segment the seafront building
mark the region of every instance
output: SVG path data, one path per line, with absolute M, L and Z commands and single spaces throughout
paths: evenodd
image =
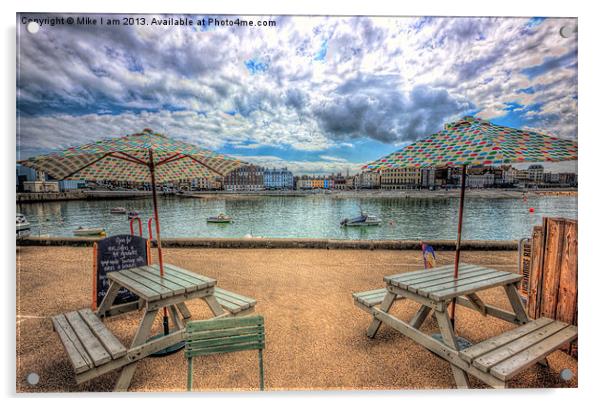
M 408 167 L 406 168 L 399 168 L 389 169 L 381 172 L 380 181 L 380 185 L 381 189 L 389 190 L 402 189 L 416 189 L 421 187 L 422 174 L 420 168 Z
M 290 190 L 294 188 L 294 181 L 292 172 L 285 167 L 280 169 L 263 169 L 264 188 L 268 190 Z
M 227 176 L 224 177 L 223 184 L 226 191 L 236 192 L 241 191 L 260 191 L 265 189 L 263 168 L 255 165 L 247 165 L 230 172 Z

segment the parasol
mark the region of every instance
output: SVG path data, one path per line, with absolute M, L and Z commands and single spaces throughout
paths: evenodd
M 457 235 L 454 268 L 454 278 L 458 278 L 458 272 L 463 218 L 467 165 L 493 165 L 528 162 L 553 162 L 577 159 L 577 141 L 553 137 L 534 132 L 496 125 L 488 121 L 470 116 L 466 116 L 460 120 L 445 125 L 443 130 L 415 142 L 398 151 L 365 165 L 362 169 L 381 171 L 393 168 L 407 167 L 424 168 L 443 165 L 461 167 L 461 184 Z M 453 326 L 455 318 L 455 301 L 452 301 L 450 318 Z
M 19 162 L 23 165 L 44 172 L 56 179 L 127 181 L 136 182 L 151 182 L 152 194 L 160 273 L 162 277 L 164 273 L 156 184 L 171 181 L 180 181 L 213 176 L 224 176 L 231 171 L 243 165 L 242 161 L 155 133 L 148 128 L 139 133 L 117 138 L 111 138 L 44 155 L 36 156 Z M 167 312 L 164 307 L 163 325 L 165 334 L 170 333 Z

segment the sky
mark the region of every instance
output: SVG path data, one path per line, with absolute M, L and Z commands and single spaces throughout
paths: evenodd
M 138 132 L 146 128 L 263 166 L 287 167 L 297 174 L 356 173 L 362 165 L 442 129 L 444 124 L 470 114 L 499 124 L 538 131 L 563 138 L 577 139 L 577 36 L 561 37 L 561 27 L 576 27 L 576 19 L 540 18 L 480 18 L 408 17 L 186 16 L 195 22 L 204 19 L 206 26 L 177 26 L 149 25 L 153 18 L 161 21 L 171 16 L 128 15 L 145 19 L 146 25 L 115 26 L 97 25 L 42 25 L 36 34 L 28 33 L 21 17 L 42 18 L 59 16 L 50 14 L 19 14 L 17 18 L 17 159 L 102 139 Z M 208 26 L 209 18 L 225 20 L 275 21 L 275 27 Z M 576 170 L 576 162 L 547 165 L 551 171 Z M 120 18 L 127 15 L 93 15 L 96 19 Z

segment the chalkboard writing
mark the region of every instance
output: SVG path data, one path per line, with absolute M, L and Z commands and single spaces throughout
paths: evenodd
M 109 286 L 109 281 L 107 273 L 146 265 L 148 264 L 147 251 L 147 239 L 138 236 L 128 235 L 116 235 L 101 240 L 97 243 L 96 264 L 96 305 L 100 304 L 105 296 Z M 131 302 L 138 300 L 137 296 L 126 289 L 121 288 L 113 304 L 119 304 Z

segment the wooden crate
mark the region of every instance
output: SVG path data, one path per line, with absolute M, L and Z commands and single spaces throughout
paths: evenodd
M 557 218 L 543 218 L 543 225 L 534 227 L 531 242 L 530 272 L 528 279 L 527 304 L 527 311 L 530 318 L 546 317 L 572 324 L 577 326 L 577 298 L 578 294 L 577 283 L 577 235 L 578 229 L 576 220 Z M 577 356 L 577 346 L 575 342 L 567 349 L 572 355 Z

